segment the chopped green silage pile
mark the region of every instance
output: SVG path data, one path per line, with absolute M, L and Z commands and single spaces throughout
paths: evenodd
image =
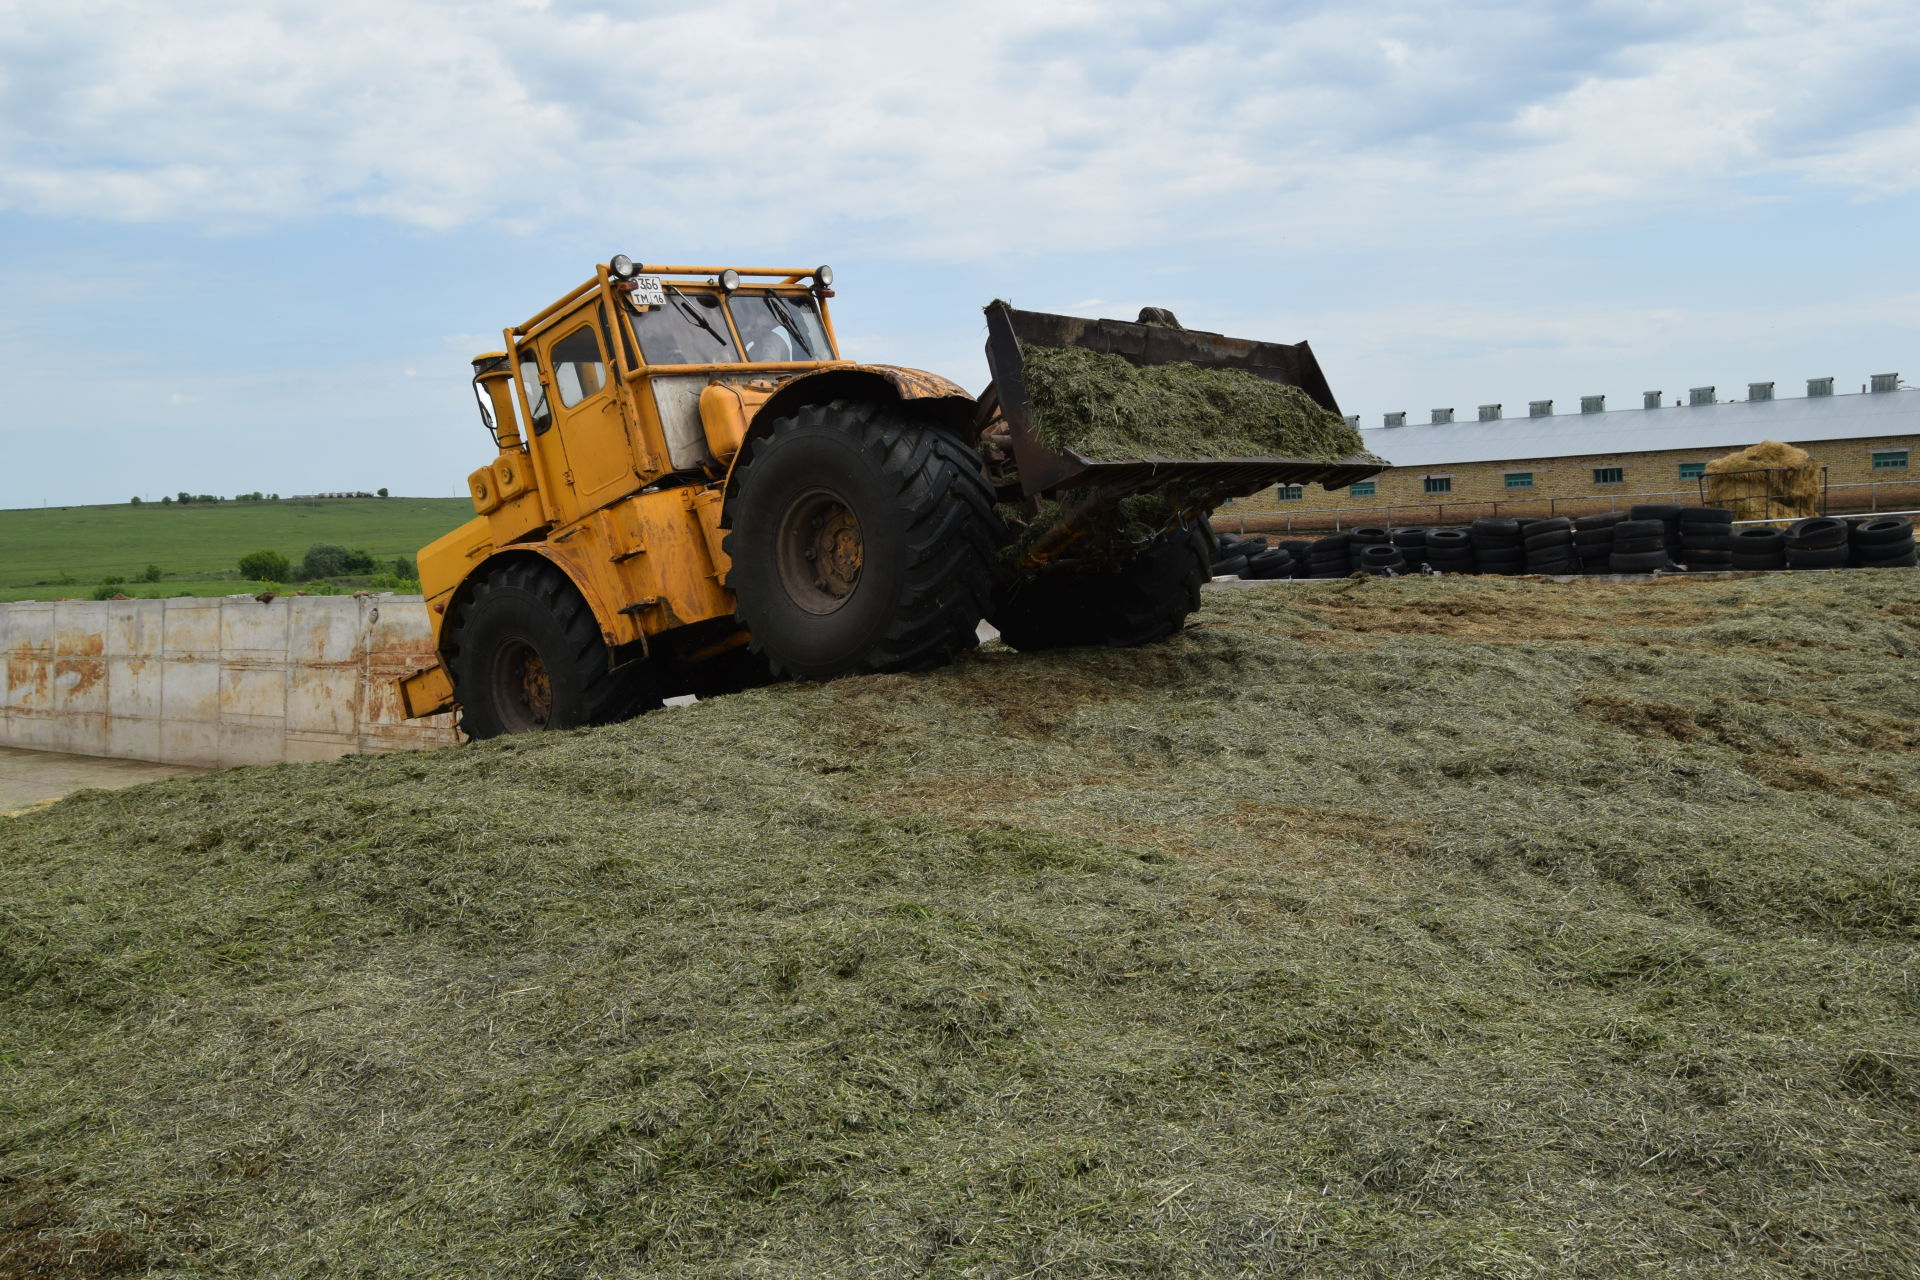
M 1115 461 L 1151 455 L 1179 459 L 1285 456 L 1327 462 L 1365 454 L 1358 431 L 1298 388 L 1277 384 L 1240 369 L 1206 369 L 1186 362 L 1136 367 L 1119 356 L 1087 350 L 1022 344 L 1021 351 L 1033 433 L 1051 449 L 1071 448 L 1094 461 Z
M 1912 570 L 1635 584 L 1383 578 L 1213 592 L 1189 633 L 1149 649 L 1022 656 L 992 645 L 943 672 L 764 689 L 615 727 L 415 754 L 223 773 L 73 798 L 0 825 L 0 1276 L 797 1277 L 1894 1277 L 1920 1273 L 1920 601 Z

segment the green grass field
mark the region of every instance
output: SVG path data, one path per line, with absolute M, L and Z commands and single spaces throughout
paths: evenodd
M 318 542 L 368 550 L 381 561 L 415 554 L 422 546 L 471 517 L 472 507 L 466 498 L 343 499 L 184 506 L 148 504 L 0 510 L 0 601 L 88 596 L 104 577 L 116 574 L 129 580 L 123 591 L 134 596 L 217 595 L 257 589 L 262 585 L 238 577 L 238 558 L 255 550 L 276 549 L 297 565 L 306 548 Z M 160 583 L 133 582 L 148 564 L 158 564 L 164 573 Z

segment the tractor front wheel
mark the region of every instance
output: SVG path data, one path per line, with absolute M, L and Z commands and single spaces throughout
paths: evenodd
M 629 718 L 662 705 L 651 670 L 645 662 L 614 669 L 590 607 L 561 572 L 539 561 L 518 560 L 499 567 L 478 583 L 449 631 L 448 656 L 463 728 L 474 739 L 547 729 L 562 729 Z
M 1200 604 L 1200 587 L 1212 576 L 1213 537 L 1204 522 L 1163 534 L 1132 559 L 1108 571 L 1064 566 L 1002 591 L 988 620 L 1010 647 L 1024 651 L 1083 646 L 1131 647 L 1158 641 L 1177 633 Z
M 747 448 L 725 547 L 732 564 L 728 584 L 737 597 L 736 615 L 751 634 L 751 647 L 780 675 L 817 681 L 860 672 L 909 671 L 938 666 L 977 642 L 976 628 L 990 597 L 997 552 L 1006 535 L 977 455 L 960 439 L 895 402 L 843 400 L 801 407 Z

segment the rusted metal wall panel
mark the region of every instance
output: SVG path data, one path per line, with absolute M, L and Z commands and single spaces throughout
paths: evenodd
M 0 684 L 0 743 L 73 753 L 196 765 L 262 764 L 447 745 L 459 740 L 450 715 L 412 722 L 404 720 L 392 680 L 434 660 L 428 616 L 420 598 L 384 595 L 360 597 L 281 597 L 265 602 L 252 598 L 31 602 L 0 605 L 0 654 L 4 654 L 4 682 Z

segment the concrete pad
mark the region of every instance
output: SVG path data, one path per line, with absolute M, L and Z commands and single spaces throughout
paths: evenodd
M 170 661 L 163 667 L 162 686 L 162 717 L 169 722 L 217 723 L 221 717 L 220 699 L 221 669 L 215 661 Z
M 86 788 L 119 788 L 162 779 L 194 775 L 204 770 L 129 760 L 109 759 L 0 746 L 0 815 L 9 815 Z
M 265 604 L 249 599 L 228 599 L 219 613 L 220 649 L 223 660 L 285 664 L 287 659 L 289 611 L 273 601 Z
M 104 634 L 107 618 L 106 602 L 68 600 L 54 605 L 54 653 L 61 657 L 98 657 L 104 653 Z
M 217 659 L 220 647 L 221 612 L 222 600 L 207 598 L 172 598 L 164 601 L 164 655 L 171 660 L 194 658 L 205 660 Z
M 289 613 L 288 657 L 290 662 L 299 665 L 352 663 L 356 655 L 360 619 L 356 601 L 334 597 L 293 597 L 285 600 Z

